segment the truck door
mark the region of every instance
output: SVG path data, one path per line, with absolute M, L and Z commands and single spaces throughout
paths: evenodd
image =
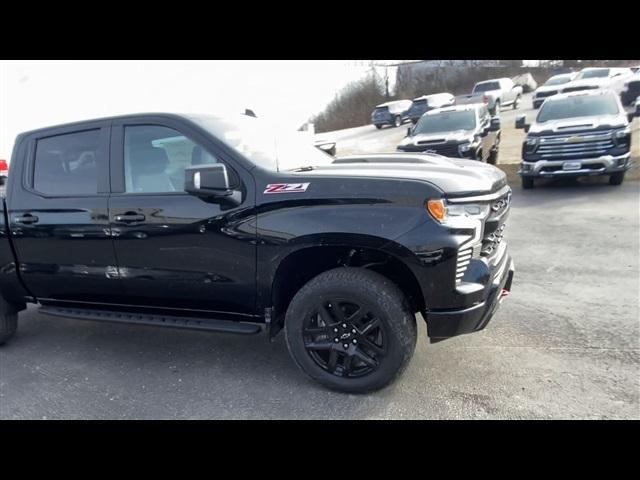
M 27 137 L 24 155 L 13 169 L 8 192 L 8 215 L 21 273 L 27 287 L 40 300 L 102 302 L 111 298 L 118 290 L 116 262 L 110 231 L 107 207 L 109 184 L 108 168 L 109 122 L 96 122 L 78 127 L 64 127 Z
M 255 196 L 252 176 L 229 157 L 228 151 L 179 122 L 166 119 L 143 121 L 114 121 L 111 147 L 112 157 L 112 194 L 110 200 L 110 219 L 120 276 L 126 303 L 137 306 L 157 306 L 185 311 L 194 310 L 211 312 L 253 314 L 255 309 L 256 255 L 256 235 L 254 206 Z M 224 199 L 207 201 L 184 192 L 185 167 L 220 162 L 227 166 L 231 181 L 242 194 L 240 204 L 230 204 Z

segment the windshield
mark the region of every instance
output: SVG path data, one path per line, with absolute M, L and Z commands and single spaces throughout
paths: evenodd
M 599 78 L 608 77 L 609 73 L 609 69 L 597 69 L 595 70 L 586 70 L 580 73 L 576 78 L 577 79 Z
M 207 131 L 258 166 L 273 171 L 283 171 L 333 164 L 334 158 L 326 154 L 313 145 L 313 141 L 306 133 L 292 131 L 278 132 L 262 121 L 256 118 L 246 116 L 230 119 L 202 116 L 191 116 L 190 118 Z
M 498 90 L 500 89 L 500 85 L 498 81 L 494 81 L 492 82 L 487 82 L 476 84 L 474 88 L 473 92 L 484 92 L 494 90 Z
M 607 95 L 583 96 L 576 96 L 558 99 L 558 100 L 549 99 L 543 103 L 542 107 L 537 117 L 537 122 L 545 122 L 551 120 L 555 120 L 575 117 L 609 115 L 615 115 L 619 113 L 618 106 L 613 94 L 605 94 Z
M 416 125 L 412 134 L 428 134 L 442 132 L 447 132 L 461 130 L 473 130 L 476 124 L 475 119 L 475 113 L 472 109 L 467 111 L 447 112 L 423 116 Z
M 544 85 L 547 86 L 564 84 L 569 82 L 571 77 L 567 76 L 563 76 L 561 77 L 553 77 L 546 81 Z

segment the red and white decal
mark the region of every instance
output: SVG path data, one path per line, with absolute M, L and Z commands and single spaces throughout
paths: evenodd
M 268 184 L 265 189 L 264 194 L 277 194 L 294 193 L 298 193 L 305 192 L 310 184 L 311 183 L 299 183 L 295 184 Z

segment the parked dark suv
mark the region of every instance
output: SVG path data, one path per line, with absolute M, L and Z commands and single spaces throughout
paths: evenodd
M 401 100 L 397 101 L 393 101 L 378 105 L 371 114 L 371 121 L 379 130 L 385 125 L 390 125 L 398 127 L 409 120 L 408 115 L 408 111 L 412 104 L 411 100 Z
M 0 224 L 0 345 L 16 334 L 19 313 L 29 303 L 39 304 L 39 312 L 58 317 L 246 334 L 265 332 L 270 339 L 283 328 L 287 346 L 295 363 L 311 378 L 339 391 L 362 392 L 381 388 L 397 378 L 411 359 L 418 336 L 416 313 L 421 312 L 432 342 L 484 329 L 512 285 L 513 265 L 503 238 L 512 192 L 502 171 L 489 165 L 428 155 L 392 154 L 333 159 L 312 145 L 304 135 L 277 135 L 261 120 L 244 115 L 232 119 L 203 115 L 141 114 L 79 122 L 23 133 L 16 138 Z
M 527 124 L 525 115 L 519 116 L 516 120 L 516 128 L 524 129 L 527 134 L 522 146 L 522 160 L 520 173 L 523 188 L 529 189 L 534 187 L 534 178 L 550 178 L 596 176 L 609 176 L 609 182 L 613 185 L 619 185 L 623 182 L 626 171 L 631 168 L 631 123 L 635 112 L 626 113 L 617 94 L 609 90 L 583 90 L 549 97 L 543 104 L 532 124 Z
M 414 125 L 424 113 L 434 109 L 455 105 L 455 97 L 448 93 L 440 93 L 438 94 L 425 95 L 414 99 L 408 112 L 408 116 Z
M 449 157 L 469 158 L 494 164 L 497 162 L 501 134 L 499 117 L 492 118 L 486 105 L 482 104 L 471 104 L 431 110 L 425 113 L 414 127 L 408 129 L 407 135 L 397 147 L 397 150 L 405 152 L 419 152 L 434 153 Z

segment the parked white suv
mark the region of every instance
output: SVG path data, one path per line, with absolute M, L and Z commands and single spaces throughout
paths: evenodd
M 568 73 L 564 74 L 560 74 L 550 77 L 543 85 L 536 89 L 533 95 L 532 101 L 534 109 L 538 109 L 547 98 L 557 94 L 562 88 L 576 77 L 577 73 Z

